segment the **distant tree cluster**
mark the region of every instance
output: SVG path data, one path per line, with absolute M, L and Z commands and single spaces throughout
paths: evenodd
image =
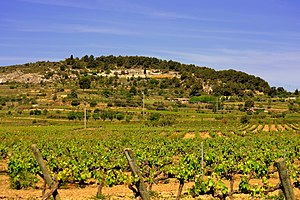
M 179 72 L 181 76 L 180 80 L 176 78 L 172 79 L 164 79 L 159 81 L 155 80 L 151 80 L 151 85 L 158 87 L 163 90 L 172 87 L 178 87 L 180 86 L 189 90 L 189 96 L 199 96 L 204 93 L 203 88 L 203 84 L 208 83 L 213 86 L 213 93 L 217 95 L 223 95 L 228 96 L 237 95 L 241 96 L 245 95 L 244 90 L 261 91 L 259 92 L 270 93 L 270 87 L 266 81 L 258 77 L 234 70 L 227 70 L 219 71 L 206 67 L 201 67 L 193 65 L 182 64 L 178 62 L 170 60 L 168 61 L 152 57 L 136 56 L 112 56 L 114 55 L 96 57 L 86 55 L 81 58 L 74 58 L 72 55 L 64 61 L 66 66 L 70 66 L 74 69 L 96 69 L 102 71 L 109 71 L 118 68 L 131 69 L 131 68 L 156 69 L 162 70 L 166 72 L 171 70 Z M 79 81 L 80 88 L 85 89 L 90 88 L 91 83 L 91 79 L 87 77 L 83 77 Z M 134 86 L 131 91 L 135 95 Z
M 86 115 L 87 119 L 89 119 L 91 118 L 96 121 L 101 119 L 104 121 L 108 119 L 111 121 L 112 121 L 115 119 L 119 121 L 123 120 L 130 121 L 132 118 L 132 114 L 127 114 L 127 115 L 122 112 L 120 112 L 109 110 L 104 110 L 96 109 L 93 111 L 88 110 Z M 74 120 L 78 119 L 79 120 L 83 120 L 84 116 L 84 113 L 81 111 L 71 111 L 67 114 L 67 118 L 70 120 Z

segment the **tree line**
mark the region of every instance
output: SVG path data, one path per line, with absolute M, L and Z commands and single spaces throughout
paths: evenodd
M 157 69 L 165 71 L 163 72 L 174 71 L 179 72 L 181 77 L 178 81 L 175 79 L 173 80 L 177 82 L 177 86 L 183 86 L 191 89 L 190 96 L 199 96 L 203 90 L 203 85 L 211 85 L 213 94 L 229 96 L 234 95 L 243 95 L 244 90 L 259 91 L 268 94 L 271 92 L 271 88 L 267 82 L 259 77 L 247 74 L 246 73 L 230 69 L 231 70 L 223 70 L 219 71 L 206 67 L 202 67 L 191 64 L 183 64 L 179 62 L 171 60 L 168 61 L 152 57 L 138 56 L 112 56 L 114 55 L 96 57 L 86 55 L 81 58 L 71 56 L 63 61 L 65 66 L 69 66 L 73 69 L 96 69 L 102 71 L 118 69 L 122 68 L 124 69 L 141 68 L 145 70 L 152 69 Z M 81 81 L 87 81 L 86 79 Z

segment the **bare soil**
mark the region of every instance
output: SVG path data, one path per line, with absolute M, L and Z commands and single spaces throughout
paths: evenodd
M 277 129 L 275 124 L 272 124 L 270 127 L 270 131 L 276 131 L 277 133 L 278 129 Z
M 210 134 L 208 133 L 210 132 L 204 131 L 206 132 L 201 132 L 199 133 L 200 137 L 204 139 L 209 138 L 211 138 Z
M 42 189 L 15 190 L 9 188 L 9 176 L 1 174 L 0 177 L 0 199 L 16 199 L 20 200 L 25 199 L 42 199 Z M 96 184 L 83 188 L 78 188 L 70 185 L 67 189 L 59 189 L 58 191 L 61 199 L 68 200 L 77 200 L 92 199 L 96 199 L 96 195 L 98 187 Z M 175 180 L 171 180 L 169 184 L 162 184 L 154 185 L 152 189 L 155 193 L 152 199 L 175 199 L 177 194 L 177 190 L 179 185 Z M 106 199 L 116 200 L 121 199 L 129 200 L 134 198 L 133 192 L 124 185 L 119 185 L 121 186 L 107 187 L 103 188 L 102 192 Z M 192 187 L 193 183 L 187 183 L 184 185 L 182 199 L 193 199 L 192 197 L 187 195 L 188 188 Z M 233 199 L 237 200 L 241 200 L 256 199 L 244 194 L 233 195 Z M 270 184 L 275 185 L 280 181 L 275 177 L 270 179 Z M 255 185 L 261 185 L 261 180 L 255 180 L 250 180 L 250 184 Z M 235 177 L 234 190 L 238 188 L 239 181 L 239 177 Z M 300 199 L 300 190 L 294 188 L 296 199 Z M 203 195 L 200 199 L 212 199 L 212 197 L 208 195 Z M 273 195 L 278 195 L 279 191 L 276 191 L 270 194 Z M 229 182 L 226 182 L 226 185 L 229 186 Z
M 284 131 L 286 129 L 280 124 L 276 127 L 278 127 L 278 130 Z
M 265 132 L 269 132 L 269 125 L 265 125 L 263 128 L 264 133 Z
M 286 124 L 281 124 L 275 125 L 277 124 L 263 125 L 259 124 L 256 128 L 256 129 L 253 128 L 255 128 L 256 125 L 252 125 L 249 129 L 249 130 L 254 129 L 254 130 L 251 132 L 257 132 L 261 130 L 265 132 L 274 131 L 276 132 L 281 131 L 287 130 L 294 131 L 293 126 L 290 125 L 290 126 Z M 297 131 L 298 129 L 298 127 L 296 126 L 294 126 Z
M 256 130 L 257 131 L 261 130 L 263 127 L 264 126 L 260 124 L 260 126 L 259 124 Z
M 19 190 L 9 189 L 9 176 L 1 174 L 0 177 L 0 199 L 42 199 L 42 188 L 37 189 Z M 96 199 L 97 189 L 98 191 L 98 186 L 96 184 L 83 188 L 79 188 L 74 186 L 70 186 L 66 189 L 59 189 L 58 192 L 61 199 L 74 200 L 92 199 Z M 109 199 L 134 199 L 133 192 L 125 185 L 118 185 L 120 186 L 108 187 L 104 187 L 102 191 L 103 195 Z M 171 182 L 167 184 L 162 184 L 154 185 L 152 189 L 157 195 L 152 199 L 175 199 L 177 191 L 179 184 L 175 182 Z M 186 193 L 188 188 L 192 187 L 192 183 L 186 183 L 183 189 L 183 193 Z M 183 199 L 189 199 L 188 198 Z
M 186 133 L 183 138 L 184 139 L 192 139 L 196 137 L 194 132 L 189 132 L 191 133 Z

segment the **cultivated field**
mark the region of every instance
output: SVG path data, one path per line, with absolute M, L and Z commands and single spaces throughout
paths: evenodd
M 259 198 L 267 196 L 277 198 L 279 190 L 270 193 L 265 192 L 275 187 L 279 180 L 274 163 L 278 158 L 285 157 L 296 193 L 298 195 L 299 168 L 300 142 L 298 117 L 293 116 L 282 119 L 268 119 L 241 124 L 238 117 L 230 114 L 206 114 L 180 111 L 173 113 L 165 111 L 159 113 L 167 112 L 175 118 L 176 123 L 169 125 L 161 125 L 149 124 L 146 119 L 133 119 L 129 122 L 116 120 L 110 121 L 88 120 L 86 129 L 84 129 L 82 120 L 68 120 L 48 118 L 44 116 L 35 116 L 25 117 L 24 113 L 19 116 L 4 116 L 2 113 L 0 134 L 1 138 L 1 198 L 40 198 L 42 194 L 43 182 L 39 175 L 40 171 L 29 145 L 36 143 L 40 149 L 48 167 L 51 173 L 60 184 L 59 191 L 63 199 L 90 199 L 96 197 L 99 184 L 104 186 L 102 193 L 103 197 L 114 199 L 133 198 L 134 193 L 128 188 L 128 184 L 134 184 L 137 179 L 131 176 L 129 165 L 124 155 L 124 148 L 131 148 L 136 156 L 137 160 L 145 181 L 152 192 L 152 197 L 158 199 L 170 199 L 175 198 L 178 192 L 179 185 L 183 184 L 182 198 L 224 198 L 229 195 L 236 199 L 248 199 L 252 196 Z

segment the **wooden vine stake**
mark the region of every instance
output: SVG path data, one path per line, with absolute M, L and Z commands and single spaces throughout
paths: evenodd
M 150 197 L 147 191 L 146 186 L 144 183 L 143 179 L 140 173 L 139 169 L 137 165 L 136 160 L 131 149 L 125 149 L 124 151 L 132 172 L 135 177 L 138 176 L 139 178 L 138 182 L 137 182 L 136 186 L 140 195 L 143 200 L 150 200 Z
M 58 183 L 54 183 L 47 168 L 46 167 L 45 163 L 39 150 L 36 144 L 32 144 L 34 145 L 31 145 L 32 150 L 39 165 L 43 174 L 45 180 L 48 185 L 49 185 L 50 189 L 50 193 L 44 195 L 42 199 L 46 199 L 52 195 L 55 200 L 60 200 L 60 198 L 57 190 L 58 186 Z
M 278 170 L 279 174 L 279 176 L 281 183 L 284 195 L 286 200 L 295 200 L 295 197 L 292 185 L 291 184 L 287 168 L 285 163 L 285 159 L 282 158 L 278 160 L 277 161 L 275 164 Z

